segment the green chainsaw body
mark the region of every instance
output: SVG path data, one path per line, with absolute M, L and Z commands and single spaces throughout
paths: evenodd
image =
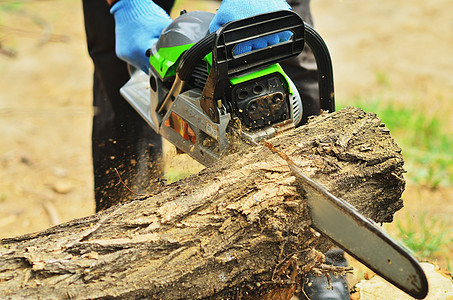
M 157 132 L 177 147 L 204 165 L 208 165 L 219 159 L 228 151 L 231 144 L 226 134 L 231 123 L 239 123 L 244 136 L 254 141 L 271 137 L 279 133 L 293 128 L 301 121 L 303 109 L 302 100 L 294 84 L 279 65 L 279 61 L 298 55 L 304 47 L 304 24 L 298 15 L 291 12 L 282 11 L 257 17 L 228 23 L 215 33 L 209 35 L 209 26 L 214 14 L 198 11 L 181 14 L 162 33 L 157 43 L 148 51 L 150 63 L 148 86 L 143 85 L 144 74 L 139 70 L 133 70 L 131 80 L 122 90 L 122 94 L 150 125 Z M 292 38 L 287 42 L 239 55 L 233 55 L 234 47 L 242 41 L 285 30 L 293 32 Z M 149 97 L 143 93 L 144 88 L 150 92 Z M 142 93 L 142 100 L 138 100 L 137 93 Z

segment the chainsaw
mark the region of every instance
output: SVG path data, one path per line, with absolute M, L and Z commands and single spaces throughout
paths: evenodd
M 233 139 L 238 135 L 244 140 L 256 145 L 283 132 L 293 129 L 301 123 L 303 112 L 303 101 L 295 85 L 278 63 L 284 60 L 299 55 L 307 43 L 314 54 L 318 69 L 319 98 L 321 111 L 335 111 L 332 65 L 329 52 L 321 36 L 295 13 L 290 11 L 275 11 L 227 23 L 209 35 L 209 25 L 215 14 L 199 11 L 183 12 L 164 30 L 156 44 L 147 51 L 150 63 L 149 75 L 130 66 L 131 78 L 121 89 L 121 94 L 148 124 L 154 130 L 177 148 L 207 167 L 220 159 L 232 148 Z M 313 227 L 328 236 L 347 252 L 388 281 L 415 298 L 424 298 L 428 291 L 427 279 L 420 265 L 414 257 L 382 231 L 376 223 L 364 217 L 348 203 L 330 194 L 326 188 L 302 174 L 298 168 L 287 159 L 290 168 L 307 195 Z M 235 48 L 241 43 L 280 32 L 291 32 L 291 38 L 287 41 L 241 54 L 235 54 Z

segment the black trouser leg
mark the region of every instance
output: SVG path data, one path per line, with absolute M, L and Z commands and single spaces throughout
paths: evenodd
M 118 184 L 119 180 L 116 169 L 127 186 L 132 190 L 138 193 L 148 193 L 153 186 L 153 179 L 162 175 L 161 161 L 162 153 L 162 140 L 141 118 L 119 93 L 119 89 L 129 79 L 129 75 L 126 64 L 115 56 L 115 46 L 114 19 L 105 0 L 83 0 L 83 7 L 88 48 L 89 52 L 94 64 L 94 75 L 93 98 L 94 110 L 92 140 L 92 148 L 96 210 L 97 211 L 107 208 L 117 203 L 135 197 L 123 186 Z M 155 3 L 162 2 L 167 10 L 171 9 L 173 1 L 162 0 Z

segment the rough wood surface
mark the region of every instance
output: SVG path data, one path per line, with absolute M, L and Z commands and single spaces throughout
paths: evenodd
M 100 213 L 53 227 L 41 232 L 2 240 L 0 246 L 0 298 L 16 297 L 49 299 L 66 298 L 95 299 L 99 298 L 224 299 L 233 298 L 290 299 L 302 274 L 320 269 L 324 258 L 322 254 L 330 245 L 326 238 L 319 237 L 311 228 L 305 199 L 298 193 L 288 167 L 284 161 L 264 147 L 256 147 L 227 157 L 216 165 L 188 178 L 164 187 L 153 195 L 113 207 Z M 306 125 L 269 141 L 279 150 L 287 154 L 307 175 L 328 187 L 332 193 L 350 202 L 362 213 L 378 222 L 391 222 L 394 213 L 402 207 L 401 195 L 404 189 L 403 162 L 399 147 L 395 144 L 387 129 L 375 115 L 355 108 L 348 108 L 337 112 L 316 117 Z

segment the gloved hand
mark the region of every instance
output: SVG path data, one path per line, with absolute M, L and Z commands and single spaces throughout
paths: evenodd
M 291 8 L 285 0 L 223 0 L 216 14 L 210 24 L 210 33 L 214 32 L 225 23 L 236 20 L 278 10 L 291 10 Z M 237 45 L 234 51 L 236 55 L 248 52 L 252 50 L 263 48 L 267 46 L 276 44 L 280 42 L 286 41 L 291 37 L 292 33 L 287 31 L 244 42 Z
M 142 70 L 147 73 L 150 66 L 149 59 L 146 55 L 146 51 L 157 41 L 163 29 L 167 27 L 173 21 L 163 9 L 150 0 L 122 0 L 114 4 L 110 11 L 114 15 L 115 21 L 115 34 L 116 44 L 115 48 L 117 56 L 128 63 Z

